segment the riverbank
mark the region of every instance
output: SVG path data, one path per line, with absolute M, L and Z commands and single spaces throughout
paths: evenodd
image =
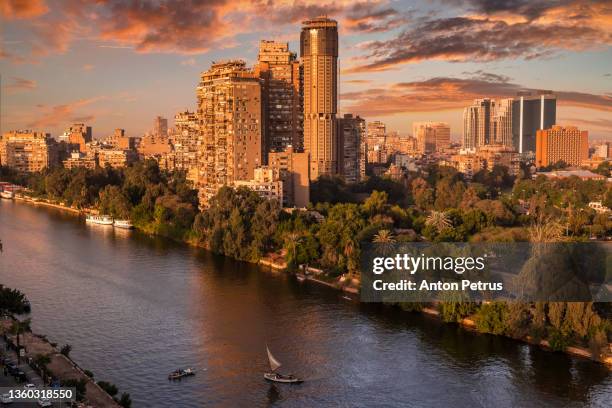
M 33 370 L 38 370 L 42 378 L 48 384 L 51 378 L 55 378 L 63 382 L 67 381 L 84 382 L 85 386 L 85 403 L 89 406 L 100 408 L 120 408 L 120 405 L 107 393 L 72 360 L 63 354 L 43 336 L 29 332 L 21 333 L 19 343 L 25 350 L 25 355 L 21 358 L 28 362 Z M 0 321 L 0 335 L 6 336 L 13 345 L 17 343 L 16 335 L 9 334 L 13 319 L 5 318 Z M 44 360 L 47 361 L 43 364 L 39 363 Z
M 356 295 L 359 294 L 358 281 L 344 277 L 333 278 L 321 270 L 313 268 L 307 268 L 306 270 L 296 274 L 297 280 L 309 281 L 335 289 Z M 602 358 L 597 358 L 586 348 L 573 345 L 563 349 L 565 353 L 603 363 L 612 370 L 612 357 L 608 355 Z M 268 254 L 258 261 L 260 265 L 276 270 L 283 271 L 287 271 L 287 266 L 284 260 L 283 254 L 278 253 L 276 254 Z M 30 200 L 31 204 L 45 206 L 61 210 L 66 210 L 72 213 L 81 213 L 81 211 L 59 204 L 41 201 L 36 202 Z M 536 341 L 528 337 L 522 338 L 518 338 L 510 337 L 516 340 L 530 344 L 536 345 L 544 349 L 552 351 L 549 342 L 545 339 Z M 441 319 L 439 311 L 431 307 L 423 307 L 421 312 L 437 318 Z M 464 319 L 459 322 L 464 327 L 471 330 L 476 330 L 476 323 L 471 319 Z M 190 245 L 206 249 L 205 247 L 195 242 L 186 241 L 182 241 L 169 237 L 174 240 L 186 243 Z M 148 234 L 153 234 L 149 231 L 142 231 Z

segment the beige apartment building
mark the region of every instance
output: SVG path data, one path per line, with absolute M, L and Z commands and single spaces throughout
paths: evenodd
M 12 131 L 4 133 L 0 141 L 0 165 L 9 167 L 24 172 L 34 172 L 49 168 L 59 164 L 59 151 L 57 142 L 51 138 L 50 133 L 38 132 L 28 131 Z
M 417 149 L 420 154 L 428 154 L 436 152 L 441 152 L 450 147 L 450 126 L 444 122 L 413 122 L 413 135 L 416 139 Z
M 294 151 L 293 147 L 289 146 L 282 152 L 270 152 L 269 157 L 269 167 L 278 172 L 280 179 L 283 183 L 283 200 L 282 202 L 284 207 L 294 207 L 303 208 L 307 206 L 310 198 L 309 193 L 310 181 L 309 172 L 310 168 L 309 163 L 309 154 L 304 152 L 299 153 Z
M 92 142 L 92 127 L 86 125 L 82 123 L 75 123 L 65 130 L 63 134 L 59 137 L 59 141 L 67 143 L 70 146 L 70 150 L 77 150 L 82 153 L 85 153 L 87 148 L 87 143 Z
M 338 144 L 336 123 L 337 105 L 338 69 L 338 22 L 324 17 L 320 17 L 303 22 L 300 41 L 300 53 L 303 65 L 304 131 L 304 150 L 310 154 L 310 176 L 313 180 L 323 175 L 332 175 L 337 173 Z
M 263 130 L 263 143 L 264 161 L 267 162 L 267 152 L 279 152 L 285 150 L 289 145 L 301 151 L 303 147 L 303 107 L 300 92 L 301 85 L 300 64 L 295 53 L 289 51 L 288 43 L 282 43 L 273 41 L 261 40 L 258 59 L 255 69 L 256 73 L 262 80 L 262 115 L 264 119 Z
M 274 169 L 267 166 L 263 166 L 255 169 L 254 172 L 254 178 L 251 180 L 238 180 L 234 181 L 234 187 L 246 187 L 256 192 L 260 196 L 269 200 L 277 200 L 282 206 L 283 200 L 283 183 L 280 179 L 279 173 Z
M 253 180 L 254 170 L 262 164 L 262 107 L 260 78 L 251 70 L 247 69 L 245 62 L 240 59 L 213 63 L 210 69 L 201 74 L 201 80 L 197 89 L 197 97 L 200 138 L 199 175 L 200 203 L 204 207 L 222 186 L 232 186 L 237 180 Z

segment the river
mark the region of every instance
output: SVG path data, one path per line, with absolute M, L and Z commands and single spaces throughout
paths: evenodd
M 86 225 L 82 218 L 56 210 L 3 200 L 0 204 L 0 238 L 5 246 L 0 258 L 0 283 L 25 291 L 32 303 L 33 329 L 60 345 L 72 344 L 71 357 L 83 367 L 92 371 L 96 379 L 110 381 L 133 396 L 134 407 L 258 407 L 269 406 L 304 407 L 364 407 L 368 406 L 435 407 L 555 407 L 608 406 L 612 398 L 612 374 L 602 365 L 520 343 L 505 338 L 474 333 L 416 314 L 407 314 L 372 305 L 350 303 L 333 290 L 310 283 L 302 284 L 282 273 L 231 260 L 162 239 L 107 227 Z M 300 386 L 269 385 L 261 376 L 267 368 L 266 343 L 286 369 L 307 379 Z M 175 368 L 191 366 L 198 374 L 179 382 L 169 382 L 166 375 Z

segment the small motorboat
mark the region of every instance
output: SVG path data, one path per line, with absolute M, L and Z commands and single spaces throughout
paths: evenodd
M 14 194 L 12 191 L 4 190 L 0 192 L 0 197 L 4 198 L 5 199 L 12 199 L 14 198 Z
M 171 380 L 175 380 L 180 379 L 184 377 L 191 376 L 195 375 L 195 371 L 190 368 L 186 368 L 188 369 L 178 369 L 172 372 L 168 375 L 168 379 Z
M 89 223 L 101 225 L 113 225 L 113 219 L 111 216 L 107 215 L 96 215 L 88 214 L 86 217 L 86 223 Z
M 113 225 L 117 228 L 128 229 L 132 229 L 133 227 L 133 225 L 130 220 L 119 220 L 115 219 Z
M 268 373 L 264 373 L 264 378 L 269 381 L 273 382 L 295 384 L 303 382 L 303 380 L 292 375 L 284 375 L 276 372 L 281 365 L 281 364 L 271 353 L 268 347 L 266 347 L 271 370 L 272 371 Z

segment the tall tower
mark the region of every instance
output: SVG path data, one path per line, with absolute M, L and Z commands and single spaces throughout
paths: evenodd
M 304 150 L 310 154 L 310 176 L 313 181 L 322 175 L 332 175 L 338 172 L 337 154 L 338 146 L 336 123 L 337 104 L 338 66 L 338 22 L 322 16 L 314 19 L 303 22 L 300 41 L 300 52 L 303 64 L 304 130 Z
M 538 130 L 548 129 L 556 124 L 556 96 L 550 91 L 538 91 L 536 92 L 521 92 L 514 98 L 512 110 L 513 132 L 513 144 L 519 153 L 534 152 L 536 149 L 536 134 Z
M 492 124 L 492 119 L 495 108 L 495 101 L 487 98 L 474 100 L 473 104 L 464 109 L 463 118 L 463 148 L 472 149 L 485 145 L 490 145 L 493 141 L 493 134 L 494 127 Z

